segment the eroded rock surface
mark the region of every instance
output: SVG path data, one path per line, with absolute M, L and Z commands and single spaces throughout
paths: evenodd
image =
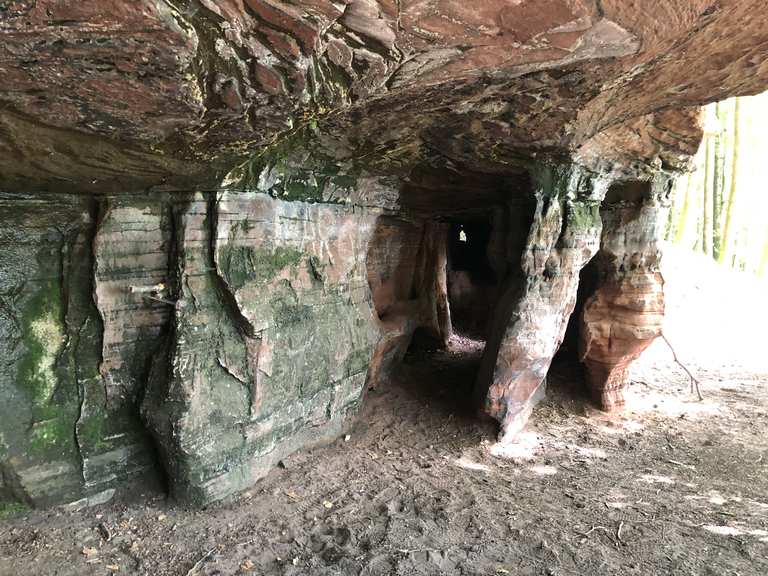
M 658 273 L 658 237 L 670 178 L 685 169 L 701 138 L 698 106 L 727 96 L 756 93 L 768 87 L 768 9 L 762 0 L 503 0 L 464 4 L 446 1 L 330 0 L 8 0 L 0 3 L 0 296 L 0 499 L 37 504 L 102 501 L 132 481 L 148 483 L 162 467 L 175 497 L 202 504 L 251 485 L 286 453 L 337 437 L 358 410 L 367 386 L 381 386 L 418 331 L 443 344 L 453 331 L 450 299 L 465 296 L 474 331 L 489 338 L 474 398 L 478 407 L 499 421 L 501 439 L 510 439 L 527 421 L 574 308 L 580 276 L 593 282 L 579 314 L 581 349 L 595 399 L 604 409 L 621 406 L 626 367 L 661 330 L 664 284 Z M 489 228 L 483 261 L 494 280 L 482 289 L 452 269 L 447 235 L 470 220 Z
M 376 333 L 366 277 L 365 255 L 375 216 L 343 206 L 280 202 L 263 195 L 224 195 L 197 195 L 175 209 L 176 248 L 173 328 L 163 352 L 156 357 L 143 409 L 162 452 L 175 497 L 194 502 L 207 502 L 248 486 L 293 449 L 338 437 L 347 415 L 358 408 Z
M 579 339 L 579 355 L 586 368 L 588 383 L 597 404 L 607 411 L 624 406 L 624 392 L 629 365 L 662 333 L 664 312 L 663 279 L 659 270 L 660 252 L 659 245 L 666 220 L 663 216 L 669 199 L 670 183 L 668 178 L 661 176 L 652 181 L 615 185 L 608 195 L 601 211 L 603 227 L 599 251 L 586 270 L 589 294 L 581 312 Z
M 164 263 L 155 257 L 162 244 L 161 215 L 146 211 L 141 203 L 133 207 L 121 207 L 99 215 L 97 204 L 75 196 L 45 195 L 26 197 L 3 195 L 0 227 L 2 268 L 0 289 L 2 345 L 0 460 L 4 491 L 15 499 L 34 505 L 81 501 L 89 504 L 111 498 L 116 487 L 130 481 L 155 482 L 157 468 L 152 445 L 139 420 L 138 403 L 146 380 L 145 365 L 160 323 L 164 312 L 118 288 L 135 279 L 147 281 L 152 269 L 150 261 L 164 270 Z
M 339 157 L 371 160 L 373 154 L 404 162 L 440 158 L 487 170 L 500 170 L 533 152 L 564 157 L 576 151 L 584 161 L 602 168 L 621 159 L 624 171 L 660 162 L 678 168 L 696 141 L 687 137 L 696 124 L 691 107 L 730 95 L 760 92 L 768 83 L 768 33 L 760 23 L 766 9 L 762 0 L 658 0 L 643 3 L 620 0 L 493 1 L 471 6 L 439 0 L 423 2 L 379 0 L 281 2 L 276 0 L 127 0 L 90 1 L 9 0 L 0 8 L 0 72 L 5 80 L 1 93 L 2 188 L 23 190 L 31 186 L 99 192 L 109 187 L 215 186 L 234 164 L 298 126 L 317 125 L 326 136 L 325 147 Z M 626 128 L 638 123 L 665 136 L 649 140 Z
M 534 180 L 535 207 L 528 237 L 519 255 L 519 267 L 509 274 L 496 307 L 494 322 L 487 344 L 476 392 L 485 412 L 502 423 L 502 439 L 513 437 L 525 424 L 535 403 L 543 393 L 542 386 L 552 358 L 563 339 L 570 315 L 575 305 L 580 270 L 597 251 L 601 228 L 598 208 L 605 191 L 604 183 L 591 178 L 580 171 L 561 167 L 550 167 L 536 174 Z

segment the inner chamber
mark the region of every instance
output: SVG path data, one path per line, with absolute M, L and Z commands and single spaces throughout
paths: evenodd
M 371 366 L 370 387 L 374 389 L 397 382 L 409 385 L 403 371 L 421 375 L 416 380 L 428 382 L 432 394 L 453 396 L 454 408 L 474 413 L 473 391 L 487 340 L 491 336 L 501 291 L 522 286 L 524 279 L 520 271 L 520 259 L 532 220 L 534 207 L 530 179 L 527 172 L 500 175 L 472 173 L 454 174 L 447 180 L 444 172 L 422 169 L 414 172 L 401 191 L 401 213 L 379 217 L 370 245 L 367 259 L 368 277 L 382 336 Z M 429 373 L 442 373 L 439 379 L 424 377 Z

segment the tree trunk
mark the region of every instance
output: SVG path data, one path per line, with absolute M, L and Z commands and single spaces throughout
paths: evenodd
M 712 163 L 712 153 L 711 136 L 705 133 L 706 144 L 704 190 L 702 228 L 701 245 L 703 253 L 711 256 L 712 239 L 711 220 L 711 207 Z
M 727 204 L 725 208 L 725 215 L 722 236 L 722 240 L 721 251 L 718 259 L 721 263 L 725 262 L 733 244 L 731 236 L 738 177 L 739 140 L 740 134 L 739 130 L 740 112 L 740 100 L 737 96 L 734 103 L 733 138 L 731 160 L 732 165 L 729 195 Z
M 690 192 L 693 173 L 686 174 L 686 183 L 683 204 L 677 222 L 674 238 L 675 244 L 682 244 L 684 237 L 685 229 L 689 211 L 690 203 Z

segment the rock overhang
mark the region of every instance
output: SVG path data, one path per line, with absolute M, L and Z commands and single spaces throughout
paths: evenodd
M 765 8 L 758 2 L 673 1 L 644 4 L 614 0 L 495 1 L 472 7 L 440 0 L 425 2 L 356 0 L 288 3 L 271 0 L 160 0 L 92 2 L 38 2 L 15 0 L 4 3 L 0 15 L 0 68 L 6 80 L 0 96 L 3 189 L 62 187 L 83 192 L 187 188 L 193 179 L 203 188 L 215 188 L 234 166 L 306 126 L 316 127 L 327 149 L 368 164 L 377 172 L 384 157 L 389 171 L 406 172 L 416 163 L 455 165 L 462 169 L 497 172 L 534 157 L 572 158 L 599 171 L 620 169 L 638 174 L 658 167 L 680 170 L 700 139 L 695 109 L 703 103 L 730 95 L 760 92 L 768 83 L 768 37 L 754 14 Z

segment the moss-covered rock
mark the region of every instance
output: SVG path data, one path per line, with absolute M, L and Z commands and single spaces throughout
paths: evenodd
M 142 408 L 160 444 L 175 497 L 198 504 L 217 499 L 248 486 L 282 457 L 298 448 L 337 436 L 347 416 L 357 410 L 377 333 L 374 323 L 364 260 L 375 214 L 350 207 L 275 200 L 266 194 L 225 192 L 215 199 L 201 195 L 178 211 L 177 305 L 167 349 L 159 355 L 157 368 Z
M 0 499 L 19 501 L 37 506 L 74 501 L 92 502 L 104 500 L 129 479 L 139 478 L 144 481 L 154 476 L 153 452 L 136 410 L 136 395 L 142 391 L 137 382 L 125 384 L 105 362 L 110 356 L 105 347 L 105 320 L 110 327 L 115 319 L 109 314 L 108 298 L 101 298 L 102 310 L 97 307 L 96 283 L 108 276 L 126 278 L 126 270 L 111 268 L 107 258 L 96 266 L 105 251 L 99 249 L 99 236 L 109 228 L 104 217 L 97 222 L 97 203 L 73 196 L 57 195 L 22 197 L 16 195 L 0 197 L 0 268 L 0 353 L 3 358 L 0 370 L 0 463 L 5 482 Z M 133 371 L 143 362 L 135 354 L 140 338 L 120 352 L 120 364 Z M 109 242 L 109 252 L 121 251 L 128 243 L 136 247 L 138 242 L 122 237 L 120 242 Z M 141 318 L 140 310 L 133 310 L 133 318 Z

